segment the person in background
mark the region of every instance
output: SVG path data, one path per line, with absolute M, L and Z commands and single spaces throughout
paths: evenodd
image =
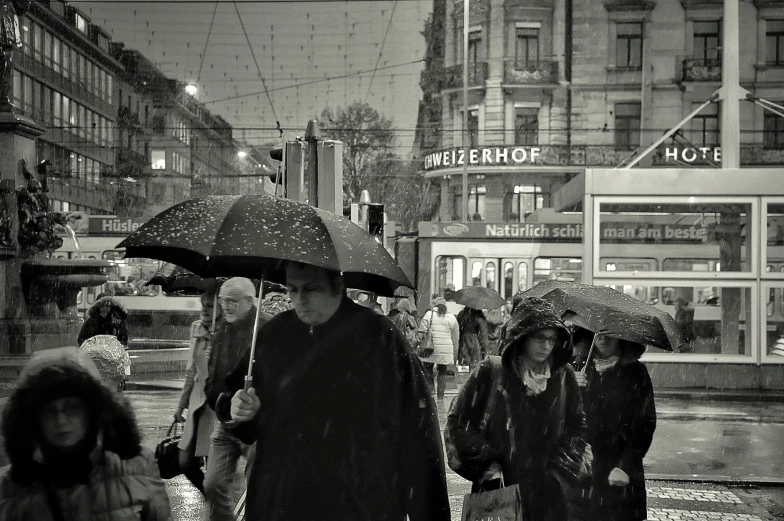
M 123 304 L 117 299 L 111 296 L 103 296 L 95 301 L 89 311 L 89 316 L 83 325 L 78 336 L 77 343 L 80 346 L 88 339 L 94 336 L 101 335 L 110 335 L 116 337 L 126 348 L 128 344 L 128 333 L 126 327 L 126 321 L 128 314 L 127 310 Z
M 575 517 L 585 521 L 644 521 L 647 517 L 647 504 L 643 460 L 651 445 L 656 426 L 656 414 L 653 386 L 646 367 L 639 359 L 646 349 L 643 345 L 598 334 L 593 351 L 584 373 L 578 372 L 576 376 L 581 389 L 588 427 L 587 439 L 593 450 L 593 467 L 591 480 L 583 485 L 580 510 Z
M 101 381 L 101 374 L 87 353 L 74 347 L 39 350 L 25 366 L 3 413 L 2 430 L 6 452 L 11 464 L 0 470 L 0 521 L 96 521 L 108 519 L 150 521 L 168 521 L 170 517 L 169 499 L 152 452 L 141 446 L 141 436 L 130 402 Z
M 445 395 L 447 372 L 447 366 L 455 364 L 457 358 L 460 338 L 459 326 L 456 317 L 447 311 L 446 300 L 442 297 L 437 297 L 433 303 L 433 307 L 425 313 L 419 326 L 418 334 L 419 340 L 423 340 L 430 333 L 434 350 L 432 354 L 421 359 L 424 365 L 425 373 L 432 387 L 435 372 L 437 399 L 442 402 Z
M 456 316 L 459 325 L 460 339 L 460 345 L 458 361 L 464 365 L 468 365 L 471 371 L 484 359 L 488 351 L 488 322 L 482 310 L 465 307 Z
M 488 358 L 472 373 L 459 392 L 448 414 L 445 437 L 450 467 L 461 476 L 473 483 L 472 491 L 477 493 L 485 482 L 502 479 L 506 485 L 519 485 L 522 498 L 524 521 L 569 521 L 571 515 L 565 483 L 577 483 L 583 456 L 587 448 L 585 441 L 586 425 L 579 389 L 573 370 L 568 364 L 571 357 L 571 347 L 569 331 L 553 307 L 541 298 L 527 298 L 517 304 L 506 326 L 506 333 L 499 360 L 495 357 Z M 499 393 L 486 427 L 480 427 L 491 393 Z M 598 516 L 592 521 L 606 521 Z
M 78 348 L 88 354 L 93 362 L 97 367 L 101 375 L 103 382 L 111 388 L 119 391 L 123 390 L 126 374 L 125 370 L 128 360 L 128 356 L 126 348 L 115 337 L 104 335 L 98 335 L 87 340 Z
M 205 390 L 213 325 L 217 319 L 215 303 L 216 287 L 212 291 L 202 292 L 200 299 L 202 309 L 200 319 L 192 323 L 190 331 L 190 352 L 185 381 L 178 406 L 174 414 L 174 421 L 185 423 L 179 446 L 180 451 L 179 460 L 180 467 L 185 477 L 204 495 L 204 474 L 201 468 L 202 461 L 209 453 L 211 437 L 216 420 L 213 410 L 207 406 L 207 398 Z M 183 418 L 184 410 L 188 411 L 187 419 Z
M 392 309 L 387 316 L 398 328 L 412 347 L 416 340 L 417 325 L 416 314 L 416 310 L 414 306 L 408 298 L 397 298 Z
M 252 281 L 246 278 L 236 277 L 228 280 L 220 287 L 218 301 L 223 319 L 217 323 L 212 337 L 208 365 L 208 373 L 205 389 L 207 405 L 214 412 L 217 399 L 226 389 L 225 380 L 245 353 L 250 350 L 257 311 L 255 299 L 256 289 Z M 210 509 L 212 521 L 234 521 L 234 516 L 229 494 L 240 456 L 246 454 L 246 476 L 250 468 L 253 456 L 252 449 L 243 443 L 221 423 L 216 421 L 213 429 L 204 482 L 204 492 Z M 259 328 L 271 318 L 268 314 L 261 314 Z

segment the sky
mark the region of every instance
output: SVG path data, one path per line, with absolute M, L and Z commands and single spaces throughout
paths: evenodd
M 357 101 L 365 101 L 395 124 L 400 155 L 407 155 L 411 148 L 421 92 L 418 84 L 426 44 L 421 33 L 425 20 L 432 9 L 432 0 L 307 2 L 294 0 L 286 2 L 211 0 L 167 0 L 127 1 L 88 0 L 72 2 L 106 30 L 115 42 L 124 42 L 126 48 L 137 49 L 159 66 L 168 76 L 196 84 L 199 89 L 197 97 L 211 111 L 227 119 L 235 128 L 234 137 L 256 145 L 280 139 L 276 128 L 276 116 L 288 139 L 303 134 L 308 120 L 319 116 L 325 107 L 336 109 Z M 267 98 L 251 52 L 252 47 L 272 103 Z M 237 9 L 241 16 L 248 39 L 239 21 Z

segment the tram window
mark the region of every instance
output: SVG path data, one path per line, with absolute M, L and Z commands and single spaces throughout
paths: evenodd
M 523 291 L 527 289 L 527 263 L 521 261 L 518 265 L 518 291 Z
M 766 309 L 766 313 L 767 317 L 771 317 L 774 313 L 774 309 L 776 293 L 776 289 L 772 288 L 769 291 Z
M 474 261 L 472 264 L 471 280 L 472 279 L 471 285 L 477 287 L 482 286 L 482 277 L 483 265 L 482 261 Z
M 503 270 L 504 272 L 504 296 L 509 298 L 513 295 L 514 291 L 514 264 L 511 262 L 505 262 Z
M 460 256 L 438 256 L 435 261 L 436 272 L 434 294 L 443 295 L 449 283 L 454 286 L 455 291 L 462 289 L 465 285 L 465 270 L 466 262 L 464 257 Z
M 721 271 L 719 261 L 712 259 L 684 258 L 667 258 L 663 260 L 663 271 L 681 271 L 704 272 L 717 272 Z
M 118 296 L 154 296 L 159 293 L 160 287 L 145 284 L 157 271 L 159 267 L 159 261 L 149 259 L 137 258 L 123 259 L 124 252 L 119 250 L 104 251 L 102 257 L 110 263 L 107 273 L 109 279 L 104 288 Z
M 494 262 L 488 262 L 486 266 L 486 282 L 485 287 L 492 289 L 497 289 L 496 280 L 496 266 Z
M 534 284 L 546 280 L 554 280 L 574 282 L 581 282 L 582 272 L 582 258 L 553 257 L 539 257 L 534 260 Z
M 618 271 L 628 272 L 649 271 L 657 271 L 657 259 L 639 259 L 609 258 L 609 257 L 600 259 L 600 263 L 602 267 L 603 271 L 613 272 Z

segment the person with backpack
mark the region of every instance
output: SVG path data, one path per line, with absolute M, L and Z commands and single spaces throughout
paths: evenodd
M 472 492 L 479 492 L 486 482 L 502 479 L 506 486 L 519 485 L 525 521 L 566 521 L 570 519 L 569 488 L 578 483 L 587 447 L 585 439 L 587 427 L 578 385 L 573 369 L 567 364 L 572 356 L 569 330 L 551 305 L 540 298 L 529 298 L 516 305 L 507 324 L 499 357 L 491 356 L 481 362 L 462 387 L 449 412 L 445 432 L 445 440 L 449 466 L 457 473 L 473 483 Z

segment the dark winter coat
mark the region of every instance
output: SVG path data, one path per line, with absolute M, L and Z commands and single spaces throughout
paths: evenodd
M 485 430 L 478 428 L 491 390 L 492 371 L 489 359 L 482 362 L 469 377 L 450 408 L 445 432 L 447 450 L 454 452 L 449 464 L 460 475 L 474 483 L 472 491 L 478 491 L 481 476 L 494 463 L 500 463 L 506 485 L 520 484 L 526 521 L 565 521 L 570 518 L 564 485 L 577 482 L 582 455 L 585 449 L 586 425 L 578 386 L 572 368 L 566 364 L 571 355 L 568 330 L 550 305 L 539 299 L 531 299 L 518 307 L 507 324 L 506 343 L 501 349 L 504 378 L 503 392 Z M 546 328 L 555 328 L 560 332 L 559 340 L 551 355 L 551 376 L 544 391 L 537 396 L 528 396 L 523 382 L 513 369 L 512 360 L 519 356 L 525 336 Z
M 2 428 L 6 453 L 12 463 L 0 470 L 0 521 L 55 521 L 46 490 L 52 490 L 65 520 L 72 521 L 122 520 L 165 521 L 170 517 L 168 497 L 152 453 L 141 447 L 141 438 L 132 409 L 126 398 L 101 383 L 98 370 L 86 354 L 75 348 L 60 348 L 43 352 L 28 363 L 3 413 Z M 79 396 L 87 402 L 88 411 L 95 415 L 91 436 L 86 437 L 84 449 L 88 455 L 65 468 L 54 467 L 40 448 L 41 433 L 38 424 L 38 412 L 53 396 L 60 397 L 70 395 Z
M 600 519 L 610 521 L 637 521 L 647 519 L 647 510 L 643 459 L 650 447 L 656 426 L 656 415 L 653 388 L 646 366 L 638 361 L 639 353 L 634 356 L 625 356 L 612 368 L 600 375 L 591 362 L 587 369 L 588 386 L 583 389 L 583 398 L 588 424 L 588 440 L 592 447 L 594 458 L 593 464 L 592 493 L 587 495 L 589 488 L 586 484 L 584 498 L 589 499 L 584 520 Z M 630 476 L 630 485 L 622 487 L 608 485 L 608 476 L 611 470 L 617 467 Z
M 85 340 L 98 335 L 108 335 L 115 336 L 123 345 L 128 346 L 128 333 L 126 327 L 126 321 L 128 314 L 127 310 L 121 302 L 114 297 L 109 296 L 98 299 L 92 306 L 89 311 L 88 316 L 80 331 L 77 342 L 80 347 Z M 109 303 L 111 308 L 106 317 L 102 317 L 100 313 L 100 309 L 105 303 Z
M 467 363 L 472 364 L 483 359 L 488 349 L 488 323 L 482 311 L 466 307 L 458 313 L 457 318 L 460 334 L 460 343 L 459 358 Z
M 226 378 L 236 366 L 238 362 L 250 348 L 252 341 L 257 309 L 254 305 L 244 318 L 233 323 L 229 323 L 221 319 L 216 325 L 212 338 L 208 362 L 208 373 L 205 385 L 207 404 L 214 410 L 217 399 L 225 389 L 224 384 Z M 272 317 L 264 312 L 260 314 L 259 328 Z
M 421 364 L 400 332 L 388 319 L 345 298 L 336 313 L 323 325 L 311 327 L 300 321 L 293 310 L 276 315 L 259 332 L 253 376 L 253 382 L 262 406 L 254 421 L 237 424 L 233 431 L 244 443 L 256 443 L 256 453 L 247 488 L 246 520 L 251 521 L 297 521 L 317 519 L 327 521 L 404 521 L 407 514 L 411 521 L 450 521 L 450 515 L 442 448 L 434 403 Z M 227 380 L 228 389 L 242 388 L 247 357 Z M 216 411 L 222 421 L 230 420 L 230 392 L 221 396 Z

